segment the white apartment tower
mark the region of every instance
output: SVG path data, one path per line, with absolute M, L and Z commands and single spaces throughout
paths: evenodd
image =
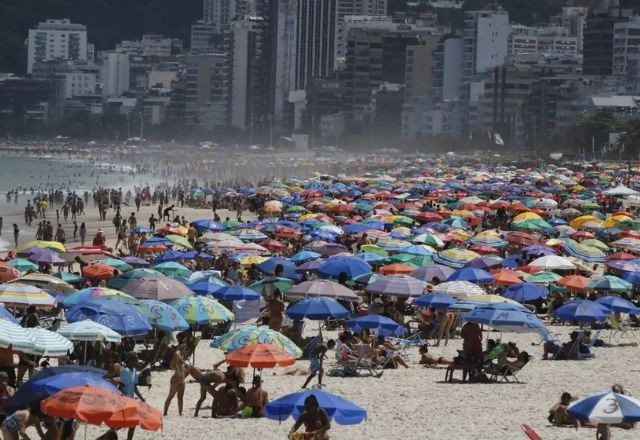
M 72 61 L 85 61 L 87 58 L 87 31 L 84 25 L 71 23 L 70 20 L 66 19 L 50 19 L 45 22 L 41 23 L 34 29 L 29 30 L 28 40 L 27 73 L 31 74 L 35 63 L 55 60 Z
M 102 93 L 103 97 L 119 97 L 125 92 L 129 90 L 130 76 L 130 62 L 128 54 L 114 52 L 107 53 L 103 62 L 102 77 L 103 82 L 102 89 Z
M 508 13 L 503 10 L 484 10 L 480 11 L 467 11 L 465 15 L 464 32 L 463 36 L 464 44 L 464 80 L 471 80 L 476 74 L 485 72 L 495 67 L 502 66 L 508 53 L 509 31 L 510 31 Z

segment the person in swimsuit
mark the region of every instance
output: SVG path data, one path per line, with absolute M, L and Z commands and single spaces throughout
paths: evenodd
M 325 344 L 321 344 L 316 347 L 312 352 L 310 362 L 309 375 L 302 387 L 304 389 L 317 374 L 318 376 L 318 388 L 322 388 L 322 380 L 324 371 L 323 366 L 323 360 L 327 357 L 326 354 L 328 350 L 332 350 L 336 344 L 334 340 L 330 340 Z
M 45 435 L 40 426 L 40 419 L 36 414 L 32 414 L 29 410 L 19 410 L 6 418 L 3 422 L 0 428 L 4 440 L 30 440 L 30 438 L 26 432 L 27 427 L 31 426 L 35 427 L 41 439 Z
M 305 428 L 305 433 L 311 435 L 311 439 L 322 440 L 328 440 L 328 431 L 331 427 L 329 418 L 325 410 L 321 409 L 315 395 L 309 395 L 304 402 L 304 411 L 297 420 L 290 432 L 291 435 L 295 432 L 304 424 Z
M 199 382 L 200 386 L 200 397 L 196 405 L 194 417 L 197 417 L 200 409 L 206 398 L 208 392 L 214 399 L 216 396 L 216 392 L 215 388 L 224 382 L 226 377 L 224 372 L 217 369 L 207 373 L 203 373 L 198 369 L 192 366 L 191 365 L 190 372 L 191 376 Z
M 247 391 L 245 395 L 241 396 L 242 404 L 240 410 L 240 415 L 246 417 L 258 418 L 263 416 L 263 408 L 269 401 L 268 393 L 262 387 L 261 376 L 254 376 L 253 381 L 253 386 Z
M 8 400 L 15 394 L 15 389 L 8 385 L 9 380 L 9 376 L 6 372 L 2 371 L 0 374 L 0 423 L 4 421 L 6 417 L 6 412 L 5 408 Z
M 269 320 L 269 329 L 280 332 L 284 318 L 285 304 L 280 298 L 280 292 L 277 288 L 276 290 L 267 304 L 267 308 Z
M 170 380 L 170 389 L 164 407 L 164 415 L 166 416 L 172 400 L 177 394 L 179 415 L 182 416 L 183 414 L 184 390 L 185 392 L 186 377 L 189 371 L 189 367 L 185 362 L 183 358 L 183 353 L 186 347 L 181 343 L 173 355 L 170 364 L 170 368 L 174 370 L 174 373 Z

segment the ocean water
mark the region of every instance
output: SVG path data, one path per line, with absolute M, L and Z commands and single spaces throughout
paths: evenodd
M 3 156 L 0 159 L 0 194 L 19 188 L 21 196 L 24 189 L 29 195 L 32 189 L 36 191 L 46 189 L 59 189 L 81 191 L 90 191 L 99 187 L 121 187 L 131 189 L 136 185 L 151 183 L 146 175 L 132 175 L 127 167 L 116 165 L 67 160 L 49 157 Z

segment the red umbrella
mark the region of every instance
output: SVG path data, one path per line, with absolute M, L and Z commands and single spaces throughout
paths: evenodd
M 407 275 L 411 274 L 415 269 L 407 265 L 399 264 L 392 264 L 390 265 L 384 266 L 380 268 L 379 273 L 383 275 L 402 274 Z
M 512 232 L 506 235 L 506 239 L 510 244 L 514 244 L 524 246 L 529 246 L 539 243 L 536 237 L 528 233 L 517 231 L 519 232 Z
M 433 222 L 440 222 L 443 218 L 442 216 L 434 212 L 423 212 L 416 216 L 416 220 L 420 222 L 426 223 Z
M 521 283 L 522 281 L 516 272 L 508 269 L 498 269 L 490 272 L 495 278 L 494 284 L 498 286 L 507 286 L 515 284 Z
M 584 290 L 592 281 L 592 280 L 582 276 L 576 275 L 567 276 L 562 278 L 556 282 L 557 285 L 572 290 Z
M 93 278 L 102 280 L 106 280 L 114 277 L 116 268 L 102 264 L 94 264 L 84 268 L 82 272 L 85 278 Z
M 249 366 L 259 369 L 264 368 L 273 368 L 277 366 L 292 366 L 295 362 L 295 358 L 290 354 L 284 350 L 272 344 L 261 343 L 259 344 L 249 344 L 226 355 L 226 359 L 228 364 L 235 367 L 241 367 L 245 368 Z
M 158 244 L 153 244 L 155 245 L 146 246 L 142 246 L 137 249 L 139 253 L 160 253 L 164 252 L 168 250 L 168 247 L 164 245 Z
M 5 283 L 16 279 L 20 277 L 20 272 L 12 266 L 6 262 L 0 261 L 0 283 Z
M 484 255 L 490 254 L 493 255 L 497 255 L 501 252 L 499 250 L 490 246 L 486 245 L 478 245 L 471 247 L 471 249 L 470 250 L 478 253 Z
M 588 239 L 594 238 L 593 234 L 587 231 L 577 231 L 569 236 L 575 240 Z
M 536 266 L 521 266 L 516 269 L 519 271 L 524 272 L 529 274 L 533 274 L 542 271 L 544 268 Z
M 59 392 L 42 401 L 40 407 L 45 414 L 62 419 L 73 419 L 90 424 L 99 425 L 114 417 L 120 417 L 124 419 L 137 418 L 138 406 L 135 400 L 112 392 L 91 386 L 81 386 L 66 389 Z
M 300 233 L 292 228 L 284 227 L 280 229 L 279 228 L 276 232 L 276 236 L 280 238 L 289 239 L 294 239 L 299 237 Z
M 621 252 L 613 254 L 612 254 L 606 257 L 606 260 L 610 261 L 617 260 L 622 260 L 627 261 L 634 260 L 638 259 L 636 258 L 638 257 L 629 253 Z
M 281 252 L 287 249 L 287 246 L 283 243 L 279 241 L 270 239 L 267 239 L 259 243 L 262 246 L 268 249 L 269 251 L 274 252 Z

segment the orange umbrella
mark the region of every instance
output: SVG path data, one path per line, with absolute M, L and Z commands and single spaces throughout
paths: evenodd
M 390 265 L 384 266 L 380 269 L 379 273 L 383 275 L 401 274 L 408 275 L 412 273 L 416 269 L 409 266 L 401 264 L 392 264 Z
M 0 283 L 5 283 L 16 279 L 20 277 L 20 272 L 8 263 L 0 261 Z
M 585 277 L 577 275 L 567 276 L 562 278 L 555 283 L 559 286 L 564 287 L 570 290 L 583 290 L 593 281 Z
M 518 276 L 516 272 L 508 269 L 498 269 L 500 270 L 495 270 L 491 272 L 495 279 L 494 284 L 498 286 L 507 286 L 515 284 L 521 283 L 522 281 Z
M 138 252 L 141 253 L 159 253 L 164 252 L 168 250 L 168 247 L 164 245 L 158 244 L 154 244 L 154 245 L 138 247 Z
M 82 386 L 65 389 L 41 401 L 40 408 L 47 415 L 64 419 L 73 419 L 90 424 L 99 425 L 106 422 L 112 418 L 138 418 L 138 405 L 135 400 L 126 397 L 113 392 L 90 386 Z
M 266 239 L 259 243 L 262 246 L 268 249 L 269 251 L 274 252 L 279 252 L 283 251 L 287 249 L 287 246 L 283 243 L 279 241 L 271 239 Z
M 104 423 L 111 428 L 133 428 L 139 425 L 144 430 L 156 431 L 162 428 L 163 424 L 163 417 L 161 412 L 157 409 L 147 404 L 147 403 L 125 397 L 125 399 L 132 400 L 138 407 L 136 416 L 128 416 L 122 412 L 117 412 Z
M 116 269 L 110 266 L 103 264 L 93 264 L 85 268 L 82 273 L 85 278 L 93 278 L 102 280 L 106 280 L 114 277 Z
M 228 364 L 235 367 L 246 367 L 250 366 L 254 368 L 273 368 L 276 366 L 289 366 L 295 364 L 295 358 L 290 354 L 284 350 L 272 344 L 260 343 L 258 344 L 249 344 L 226 355 L 226 359 Z

